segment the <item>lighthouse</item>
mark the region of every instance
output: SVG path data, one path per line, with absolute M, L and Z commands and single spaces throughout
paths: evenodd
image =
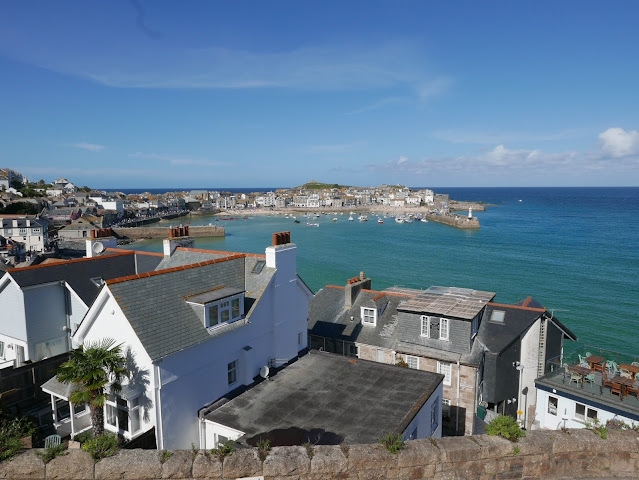
M 468 212 L 468 219 L 472 219 L 472 207 L 469 207 Z

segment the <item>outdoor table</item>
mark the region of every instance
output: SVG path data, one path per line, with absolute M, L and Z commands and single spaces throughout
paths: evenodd
M 639 373 L 639 366 L 635 365 L 627 364 L 623 363 L 625 364 L 621 364 L 618 366 L 619 370 L 624 370 L 630 373 L 631 373 L 633 378 L 636 378 L 636 374 Z
M 591 356 L 585 358 L 585 361 L 589 363 L 592 370 L 595 370 L 603 372 L 604 368 L 603 363 L 605 360 L 605 358 L 600 356 L 594 355 L 589 355 Z
M 623 397 L 627 395 L 628 394 L 627 389 L 632 386 L 634 382 L 632 379 L 615 375 L 611 380 L 612 383 L 616 383 L 621 385 L 621 399 L 623 402 Z
M 576 373 L 581 375 L 582 376 L 581 385 L 582 390 L 583 388 L 583 377 L 584 377 L 592 372 L 589 368 L 578 365 L 569 365 L 568 367 L 568 371 Z

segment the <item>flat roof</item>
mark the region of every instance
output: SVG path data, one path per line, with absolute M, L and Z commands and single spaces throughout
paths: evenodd
M 243 293 L 245 293 L 245 290 L 236 288 L 228 287 L 224 287 L 215 289 L 188 297 L 186 299 L 187 302 L 205 305 L 205 304 L 228 297 Z
M 447 287 L 433 286 L 411 298 L 401 303 L 398 309 L 404 311 L 409 311 L 417 313 L 429 313 L 470 320 L 474 318 L 483 308 L 483 307 L 495 297 L 495 293 L 455 287 Z
M 422 407 L 443 381 L 444 375 L 369 361 L 313 350 L 273 376 L 225 403 L 217 402 L 204 415 L 204 419 L 244 432 L 241 442 L 253 445 L 260 439 L 269 439 L 272 446 L 301 445 L 308 441 L 314 444 L 377 443 L 382 435 L 390 433 L 403 433 Z

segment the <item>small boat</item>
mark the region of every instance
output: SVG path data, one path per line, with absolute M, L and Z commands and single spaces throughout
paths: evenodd
M 382 224 L 385 222 L 381 219 L 383 218 L 378 218 L 377 222 L 378 224 Z
M 336 217 L 332 219 L 333 222 L 337 222 L 338 220 Z
M 348 221 L 354 221 L 354 219 L 352 215 L 350 217 L 349 215 Z
M 365 215 L 360 215 L 358 218 L 358 220 L 362 222 L 367 221 L 368 221 L 368 217 Z
M 312 227 L 319 227 L 319 224 L 317 223 L 309 223 L 311 222 L 307 223 L 307 226 Z
M 404 218 L 400 216 L 395 218 L 395 222 L 398 223 L 403 224 L 404 222 Z
M 296 219 L 295 218 L 294 223 L 299 224 L 300 222 L 300 221 Z

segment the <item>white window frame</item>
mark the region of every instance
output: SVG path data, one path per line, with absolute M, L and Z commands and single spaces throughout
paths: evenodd
M 376 361 L 379 363 L 384 363 L 384 353 L 383 349 L 377 349 L 376 352 Z
M 450 322 L 448 318 L 441 317 L 439 323 L 439 339 L 442 340 L 448 341 L 449 339 L 449 332 Z M 445 335 L 443 334 L 444 332 L 445 330 Z M 445 324 L 445 329 L 444 327 Z
M 205 306 L 205 322 L 206 328 L 214 328 L 237 321 L 243 317 L 244 305 L 244 293 L 232 296 L 223 298 L 213 302 L 207 303 Z M 235 301 L 239 301 L 239 314 L 234 316 L 233 313 L 233 304 Z M 217 321 L 212 321 L 214 320 L 211 316 L 211 310 L 215 307 L 217 307 Z M 222 316 L 224 312 L 228 312 L 228 320 L 222 321 Z
M 227 377 L 228 387 L 236 384 L 238 380 L 238 370 L 239 360 L 235 359 L 227 364 Z
M 437 372 L 444 375 L 443 385 L 448 386 L 452 385 L 452 363 L 437 361 Z
M 110 394 L 106 396 L 104 407 L 104 412 L 105 428 L 111 431 L 123 433 L 126 436 L 132 437 L 142 429 L 142 420 L 140 404 L 140 395 L 131 399 L 125 399 L 117 394 Z M 127 428 L 125 429 L 120 427 L 120 412 L 121 412 L 127 415 Z M 108 411 L 109 407 L 115 409 L 115 426 L 108 421 L 109 416 Z M 133 431 L 133 415 L 137 415 L 137 429 Z M 118 403 L 118 400 L 123 400 L 126 404 L 126 406 Z M 133 405 L 135 400 L 137 400 L 137 404 Z
M 555 397 L 550 395 L 548 396 L 547 407 L 547 413 L 556 416 L 558 415 L 558 397 Z
M 375 308 L 361 307 L 361 319 L 363 325 L 376 326 L 377 315 L 377 311 Z M 372 321 L 368 320 L 372 318 Z
M 421 325 L 421 336 L 423 337 L 430 338 L 430 321 L 431 317 L 423 315 L 420 317 Z
M 419 357 L 416 356 L 406 355 L 406 362 L 409 368 L 415 369 L 419 370 Z M 414 366 L 410 365 L 414 363 Z
M 575 405 L 575 409 L 574 418 L 578 421 L 584 423 L 598 418 L 598 411 L 582 403 L 576 402 Z M 577 412 L 577 407 L 579 406 L 583 407 L 584 411 L 583 415 L 579 415 Z M 594 416 L 589 414 L 594 413 Z
M 5 343 L 4 341 L 0 341 L 0 359 L 4 359 L 5 357 Z

